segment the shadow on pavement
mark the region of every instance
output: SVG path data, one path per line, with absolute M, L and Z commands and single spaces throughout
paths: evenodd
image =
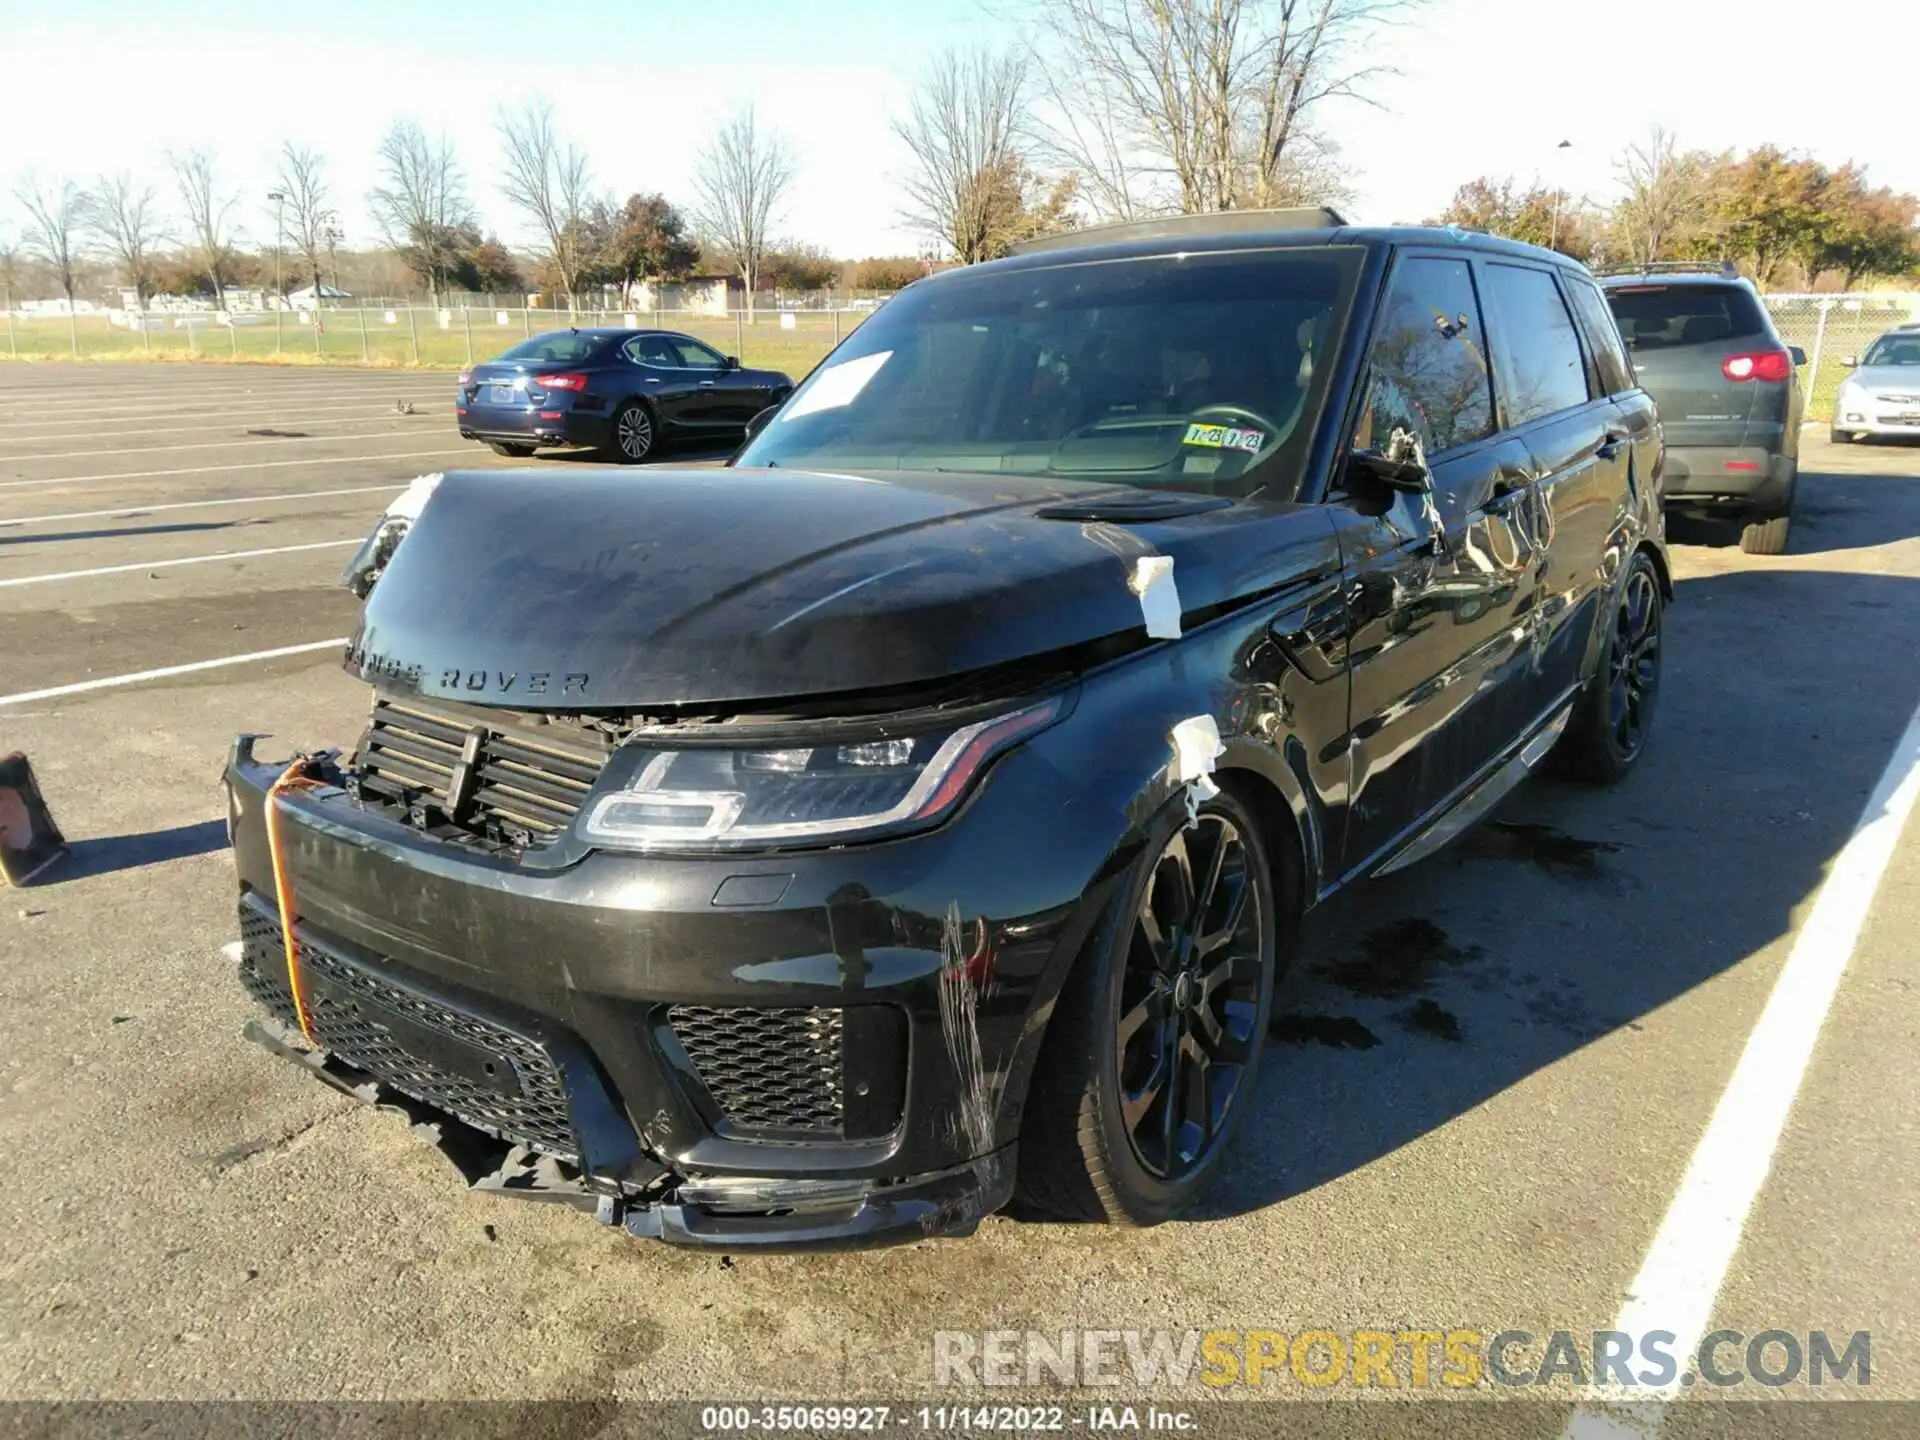
M 1244 1213 L 1312 1189 L 1385 1155 L 1727 970 L 1789 933 L 1792 911 L 1818 887 L 1920 699 L 1920 579 L 1858 573 L 1757 569 L 1683 581 L 1669 615 L 1667 667 L 1651 745 L 1639 770 L 1613 790 L 1530 781 L 1485 825 L 1422 866 L 1354 889 L 1310 916 L 1297 965 L 1283 990 L 1254 1108 L 1201 1219 Z
M 132 835 L 68 841 L 69 859 L 47 876 L 52 884 L 146 867 L 224 850 L 229 846 L 224 821 L 215 820 Z
M 85 530 L 44 534 L 0 535 L 0 545 L 14 545 L 141 536 L 211 531 L 233 528 L 234 522 L 198 522 Z M 20 521 L 0 520 L 0 531 L 18 524 Z

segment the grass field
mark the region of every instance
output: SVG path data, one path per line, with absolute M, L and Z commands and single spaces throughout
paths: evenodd
M 105 315 L 81 315 L 70 326 L 66 317 L 15 319 L 0 337 L 0 358 L 27 361 L 229 361 L 457 368 L 474 361 L 490 359 L 529 334 L 576 324 L 625 324 L 622 312 L 470 311 L 343 309 L 323 311 L 317 327 L 311 315 L 293 312 L 239 316 L 233 327 L 208 323 L 180 326 L 172 316 L 150 316 L 151 329 L 133 330 L 113 325 Z M 750 366 L 777 369 L 800 379 L 864 318 L 861 312 L 792 312 L 793 328 L 783 328 L 781 312 L 722 317 L 641 312 L 636 320 L 693 335 Z

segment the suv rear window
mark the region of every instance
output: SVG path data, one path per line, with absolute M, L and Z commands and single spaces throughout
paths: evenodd
M 1682 284 L 1658 284 L 1609 287 L 1607 297 L 1628 347 L 1641 351 L 1765 336 L 1767 325 L 1757 300 L 1745 288 L 1733 285 Z

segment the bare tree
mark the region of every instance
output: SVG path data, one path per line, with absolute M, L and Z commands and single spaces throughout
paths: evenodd
M 593 260 L 591 169 L 584 150 L 560 138 L 554 123 L 553 106 L 543 98 L 534 98 L 517 111 L 502 111 L 498 119 L 504 173 L 499 184 L 508 199 L 531 219 L 540 232 L 546 258 L 566 291 L 570 311 L 574 308 L 580 279 Z
M 695 222 L 702 235 L 738 267 L 745 286 L 747 309 L 752 312 L 755 287 L 771 244 L 770 234 L 782 200 L 794 180 L 797 166 L 792 149 L 784 134 L 759 127 L 754 109 L 749 105 L 721 124 L 697 156 L 693 177 Z
M 1022 52 L 945 51 L 928 66 L 915 89 L 906 116 L 895 120 L 892 128 L 913 156 L 913 167 L 901 182 L 909 203 L 905 216 L 911 227 L 943 243 L 964 264 L 1000 256 L 1018 236 L 1024 216 L 1018 181 L 1026 163 L 1021 152 L 1029 64 Z
M 276 162 L 276 191 L 284 196 L 285 229 L 310 270 L 316 309 L 322 296 L 321 258 L 333 220 L 324 158 L 309 147 L 284 142 Z
M 1046 67 L 1047 123 L 1053 153 L 1081 175 L 1087 200 L 1112 219 L 1171 209 L 1192 213 L 1277 204 L 1299 193 L 1303 176 L 1324 178 L 1327 151 L 1311 166 L 1299 152 L 1312 146 L 1312 122 L 1329 100 L 1363 97 L 1364 85 L 1383 71 L 1367 59 L 1367 44 L 1420 0 L 1051 0 L 1049 28 L 1055 39 Z
M 157 247 L 167 239 L 152 185 L 135 181 L 128 171 L 100 176 L 94 189 L 85 196 L 85 220 L 89 229 L 135 289 L 140 308 L 144 309 L 153 287 Z
M 467 193 L 465 178 L 446 135 L 431 139 L 416 120 L 405 117 L 394 120 L 377 149 L 384 181 L 367 195 L 369 208 L 391 246 L 411 256 L 426 278 L 431 299 L 437 305 L 440 288 L 458 261 L 463 229 L 477 226 L 477 215 Z
M 211 150 L 197 149 L 169 157 L 189 231 L 189 246 L 201 270 L 213 282 L 216 307 L 225 309 L 225 280 L 231 262 L 232 250 L 231 214 L 238 198 L 224 190 L 219 182 Z
M 61 284 L 71 312 L 75 297 L 77 269 L 82 257 L 80 247 L 86 212 L 85 196 L 69 177 L 43 178 L 29 170 L 18 182 L 13 193 L 26 214 L 27 223 L 23 237 L 27 251 L 52 269 Z
M 1612 232 L 1616 244 L 1624 247 L 1628 259 L 1645 264 L 1673 255 L 1683 241 L 1697 234 L 1710 222 L 1716 175 L 1712 157 L 1695 152 L 1680 152 L 1674 135 L 1657 124 L 1650 128 L 1646 141 L 1628 147 L 1615 164 L 1616 174 L 1625 196 L 1613 207 Z

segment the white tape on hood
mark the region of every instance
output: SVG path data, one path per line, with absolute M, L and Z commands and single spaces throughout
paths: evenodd
M 1216 759 L 1226 751 L 1215 722 L 1211 715 L 1198 715 L 1179 722 L 1168 732 L 1173 755 L 1169 771 L 1172 782 L 1184 786 L 1189 826 L 1196 824 L 1198 805 L 1219 795 L 1219 788 L 1212 778 Z
M 443 478 L 442 473 L 436 472 L 416 477 L 409 483 L 408 488 L 389 505 L 383 518 L 404 518 L 410 521 L 417 520 L 431 496 Z
M 1128 586 L 1138 597 L 1149 637 L 1171 639 L 1181 637 L 1182 606 L 1173 573 L 1174 560 L 1165 554 L 1137 557 Z

